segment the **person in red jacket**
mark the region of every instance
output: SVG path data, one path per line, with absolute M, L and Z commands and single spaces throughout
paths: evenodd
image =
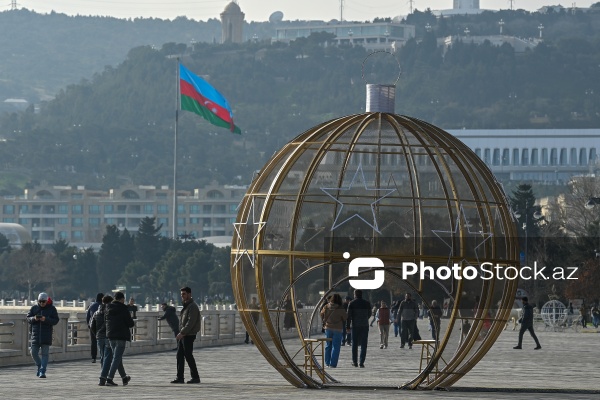
M 392 321 L 391 320 L 390 310 L 387 305 L 385 301 L 382 300 L 380 303 L 380 307 L 376 313 L 376 318 L 379 329 L 380 335 L 380 349 L 388 348 L 388 341 L 390 325 Z

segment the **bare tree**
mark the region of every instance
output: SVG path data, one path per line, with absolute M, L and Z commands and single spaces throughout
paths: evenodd
M 8 267 L 9 276 L 18 284 L 26 286 L 28 291 L 28 299 L 31 300 L 33 291 L 42 283 L 49 284 L 51 288 L 54 282 L 62 275 L 63 268 L 62 264 L 53 253 L 45 251 L 39 243 L 35 242 L 30 242 L 25 244 L 19 249 L 12 252 L 9 258 Z

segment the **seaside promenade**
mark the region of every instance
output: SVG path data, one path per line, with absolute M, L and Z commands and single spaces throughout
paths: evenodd
M 365 369 L 353 368 L 350 364 L 350 348 L 343 346 L 337 370 L 327 370 L 342 383 L 353 386 L 321 389 L 299 389 L 291 386 L 269 365 L 254 346 L 245 344 L 195 349 L 195 354 L 202 380 L 200 385 L 176 385 L 168 383 L 176 376 L 175 351 L 135 355 L 125 353 L 124 365 L 132 380 L 127 387 L 98 387 L 99 364 L 93 364 L 88 360 L 67 361 L 48 364 L 47 379 L 36 379 L 33 362 L 29 365 L 0 368 L 0 398 L 7 399 L 160 399 L 183 398 L 222 399 L 267 399 L 306 400 L 307 398 L 356 400 L 397 397 L 404 399 L 445 398 L 466 399 L 521 399 L 525 397 L 551 399 L 587 399 L 600 398 L 600 331 L 592 328 L 573 332 L 549 332 L 538 328 L 538 335 L 543 346 L 542 351 L 533 351 L 534 343 L 526 332 L 523 350 L 513 350 L 519 332 L 508 330 L 503 332 L 494 346 L 479 364 L 453 387 L 443 391 L 416 391 L 364 388 L 360 386 L 380 382 L 383 375 L 390 383 L 404 379 L 397 372 L 404 359 L 411 365 L 421 354 L 416 345 L 412 350 L 400 349 L 399 338 L 391 337 L 388 349 L 379 349 L 377 329 L 373 327 L 370 332 L 369 348 Z

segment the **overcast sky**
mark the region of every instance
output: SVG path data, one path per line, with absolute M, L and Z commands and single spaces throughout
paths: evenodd
M 219 18 L 219 14 L 230 1 L 225 0 L 62 0 L 17 0 L 18 6 L 41 13 L 47 13 L 51 11 L 72 15 L 105 15 L 120 18 L 150 17 L 166 19 L 172 19 L 178 16 L 185 16 L 191 19 L 206 21 L 211 18 Z M 340 19 L 340 0 L 237 0 L 245 16 L 245 21 L 266 21 L 274 11 L 283 11 L 285 20 L 323 20 Z M 408 15 L 410 9 L 409 0 L 344 0 L 343 20 L 361 21 L 370 20 L 376 17 L 391 17 Z M 424 11 L 428 8 L 434 10 L 452 8 L 452 0 L 413 0 L 413 8 Z M 514 0 L 513 8 L 534 11 L 545 5 L 562 3 L 557 0 Z M 511 8 L 509 0 L 480 0 L 480 8 L 495 10 Z M 0 0 L 0 10 L 10 10 L 11 0 Z M 599 0 L 576 1 L 577 7 L 587 7 Z M 570 5 L 575 1 L 563 1 L 565 7 Z

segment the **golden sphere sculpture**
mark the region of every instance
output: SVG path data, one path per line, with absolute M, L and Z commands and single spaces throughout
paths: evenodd
M 463 143 L 445 131 L 418 119 L 386 112 L 368 112 L 330 120 L 308 130 L 291 141 L 275 154 L 254 179 L 240 206 L 232 242 L 231 272 L 235 298 L 244 324 L 256 346 L 277 372 L 296 387 L 315 387 L 352 385 L 431 389 L 450 386 L 467 373 L 488 351 L 504 327 L 514 300 L 517 284 L 513 274 L 519 269 L 519 252 L 515 225 L 505 193 L 485 164 Z M 364 297 L 372 301 L 402 299 L 405 293 L 412 293 L 427 311 L 433 300 L 444 306 L 444 314 L 437 328 L 438 340 L 429 340 L 430 355 L 420 362 L 417 349 L 411 358 L 397 356 L 397 344 L 386 363 L 386 370 L 396 371 L 379 381 L 360 382 L 360 373 L 350 379 L 345 375 L 350 368 L 324 369 L 319 355 L 305 355 L 311 339 L 322 337 L 319 310 L 329 293 L 352 294 L 348 262 L 358 257 L 377 257 L 384 263 L 384 285 L 377 289 L 364 291 Z M 361 269 L 356 279 L 373 280 L 379 267 Z M 410 274 L 412 266 L 428 266 L 434 275 Z M 495 276 L 484 280 L 481 265 L 486 263 Z M 424 322 L 419 322 L 423 339 L 431 337 Z M 249 304 L 256 296 L 259 310 Z M 300 310 L 299 301 L 313 305 Z M 476 271 L 480 278 L 471 279 Z M 445 274 L 453 267 L 452 276 Z

